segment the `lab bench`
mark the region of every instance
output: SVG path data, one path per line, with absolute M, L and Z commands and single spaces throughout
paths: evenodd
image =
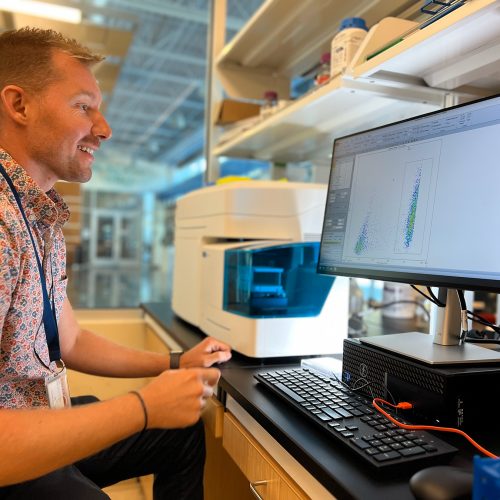
M 216 396 L 209 406 L 211 427 L 217 441 L 235 462 L 248 480 L 247 490 L 253 489 L 263 498 L 327 498 L 414 499 L 407 483 L 415 470 L 394 473 L 388 472 L 382 474 L 376 472 L 342 447 L 326 441 L 324 432 L 302 418 L 300 414 L 259 386 L 254 376 L 257 372 L 270 369 L 296 367 L 300 365 L 300 358 L 277 358 L 259 359 L 249 358 L 234 352 L 232 359 L 220 367 L 222 373 Z M 142 305 L 146 322 L 152 322 L 181 347 L 187 350 L 205 337 L 203 333 L 177 317 L 167 303 L 149 303 Z M 461 450 L 452 460 L 451 465 L 472 469 L 472 456 L 478 453 L 462 438 L 441 434 L 439 438 L 450 442 Z M 479 440 L 487 447 L 492 444 Z M 245 498 L 244 491 L 239 498 Z

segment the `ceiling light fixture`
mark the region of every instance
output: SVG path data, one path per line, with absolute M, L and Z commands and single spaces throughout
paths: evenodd
M 32 0 L 18 0 L 14 2 L 13 0 L 0 0 L 0 10 L 8 11 L 16 13 L 31 15 L 44 18 L 76 24 L 80 23 L 82 19 L 82 13 L 80 9 Z

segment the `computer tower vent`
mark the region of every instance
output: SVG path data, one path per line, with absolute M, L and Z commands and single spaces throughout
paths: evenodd
M 437 370 L 433 370 L 393 355 L 367 347 L 359 343 L 346 339 L 344 345 L 342 376 L 344 381 L 354 388 L 359 390 L 370 397 L 377 396 L 386 398 L 387 374 L 421 388 L 440 395 L 444 394 L 446 383 L 445 377 Z

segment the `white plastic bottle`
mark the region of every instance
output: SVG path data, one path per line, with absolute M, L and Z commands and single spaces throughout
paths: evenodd
M 332 78 L 344 72 L 350 63 L 360 45 L 367 33 L 368 29 L 364 19 L 356 17 L 344 18 L 341 23 L 339 31 L 332 40 L 331 45 L 331 54 L 330 75 Z

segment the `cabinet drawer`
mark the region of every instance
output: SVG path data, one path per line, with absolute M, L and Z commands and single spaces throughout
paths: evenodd
M 203 411 L 202 416 L 204 422 L 207 429 L 210 430 L 215 438 L 221 438 L 223 434 L 223 429 L 224 407 L 216 397 L 212 396 L 211 398 L 207 399 L 206 406 Z
M 263 499 L 270 500 L 298 500 L 308 498 L 305 494 L 299 493 L 298 488 L 282 469 L 276 461 L 263 449 L 234 416 L 227 412 L 224 414 L 223 446 L 250 482 L 250 486 L 254 488 Z

